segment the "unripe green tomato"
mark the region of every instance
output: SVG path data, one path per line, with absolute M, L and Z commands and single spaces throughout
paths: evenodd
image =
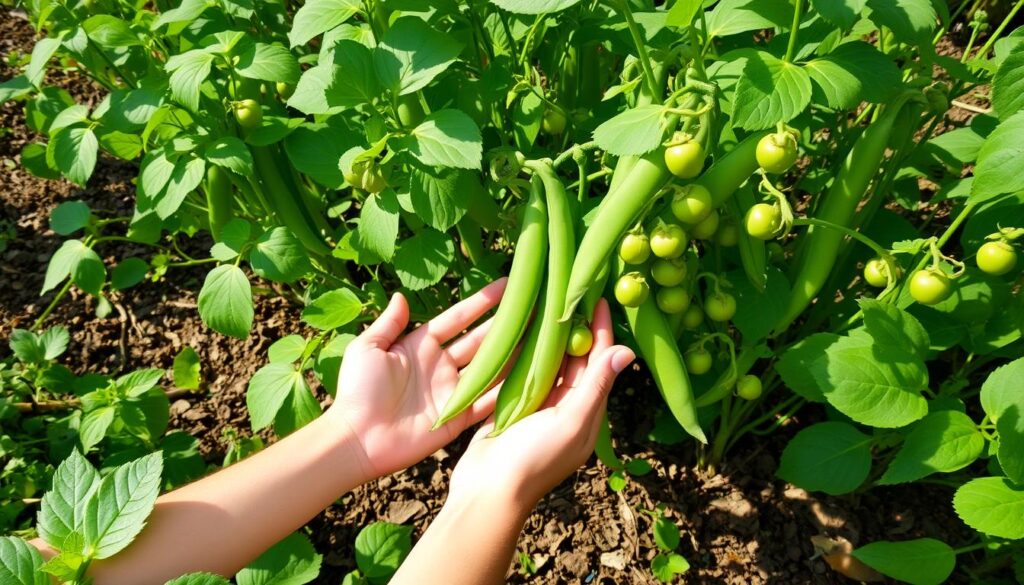
M 651 254 L 651 247 L 648 237 L 643 233 L 638 234 L 630 233 L 625 236 L 620 244 L 619 253 L 621 259 L 627 264 L 639 265 L 645 263 L 649 258 Z
M 866 263 L 863 272 L 865 281 L 870 285 L 876 287 L 883 287 L 887 286 L 888 282 L 887 274 L 888 270 L 884 261 L 880 258 L 873 258 Z
M 682 256 L 685 251 L 687 243 L 686 234 L 682 227 L 675 224 L 661 224 L 654 228 L 650 236 L 650 245 L 652 253 L 660 258 L 673 259 Z
M 711 194 L 704 186 L 697 184 L 690 184 L 678 190 L 673 197 L 671 204 L 672 213 L 678 220 L 686 224 L 697 224 L 708 216 L 713 211 L 713 204 Z
M 737 304 L 735 299 L 732 295 L 719 291 L 711 295 L 705 300 L 704 307 L 705 312 L 711 320 L 719 322 L 726 322 L 733 318 L 737 309 Z
M 751 237 L 763 240 L 769 240 L 774 238 L 781 228 L 781 215 L 779 210 L 775 206 L 765 203 L 759 203 L 752 206 L 747 212 L 745 218 L 745 226 L 748 233 Z
M 685 364 L 689 373 L 696 375 L 701 375 L 711 370 L 713 360 L 712 355 L 707 350 L 700 347 L 695 347 L 690 349 L 685 353 L 684 358 Z
M 567 120 L 565 115 L 560 108 L 554 107 L 548 107 L 543 114 L 542 123 L 542 129 L 546 134 L 553 135 L 560 135 L 565 131 Z
M 756 148 L 756 158 L 760 167 L 769 173 L 780 174 L 785 173 L 795 162 L 798 156 L 798 148 L 795 138 L 787 132 L 780 133 L 772 133 L 762 137 Z
M 665 150 L 664 157 L 665 163 L 670 172 L 678 178 L 689 179 L 698 176 L 704 167 L 705 152 L 698 142 L 690 141 L 670 146 Z
M 718 244 L 724 247 L 732 247 L 738 245 L 739 235 L 739 229 L 734 221 L 729 220 L 722 224 L 716 232 L 715 236 Z
M 695 225 L 691 229 L 691 236 L 696 239 L 707 240 L 711 238 L 719 227 L 720 217 L 717 211 L 712 211 L 707 217 Z
M 234 115 L 237 122 L 242 128 L 248 129 L 252 129 L 260 126 L 262 122 L 262 112 L 258 103 L 252 99 L 244 99 L 237 103 L 234 108 Z
M 582 325 L 577 325 L 572 328 L 569 338 L 567 353 L 572 356 L 576 357 L 580 357 L 588 354 L 593 344 L 593 335 L 590 328 Z
M 658 284 L 665 287 L 673 287 L 683 282 L 686 276 L 687 269 L 685 261 L 675 260 L 658 259 L 651 264 L 651 275 L 654 281 Z
M 927 268 L 917 271 L 912 275 L 909 290 L 914 300 L 925 305 L 935 305 L 947 299 L 952 293 L 952 284 L 949 278 L 937 269 Z
M 979 248 L 976 259 L 978 267 L 983 271 L 989 274 L 998 276 L 1006 274 L 1015 268 L 1018 258 L 1017 253 L 1013 246 L 1003 241 L 988 241 Z
M 703 323 L 704 315 L 703 311 L 697 305 L 692 304 L 684 311 L 682 322 L 685 329 L 691 330 L 695 330 Z
M 744 375 L 736 382 L 736 392 L 739 397 L 745 400 L 754 400 L 760 397 L 763 389 L 761 380 L 757 376 L 749 375 Z
M 667 314 L 677 314 L 687 310 L 690 306 L 690 296 L 686 289 L 682 287 L 661 287 L 656 294 L 656 302 L 660 310 Z
M 628 307 L 637 307 L 643 303 L 648 297 L 650 290 L 645 278 L 638 272 L 629 272 L 620 277 L 615 286 L 614 293 L 617 301 L 622 305 Z
M 295 90 L 295 86 L 285 82 L 279 81 L 275 83 L 275 88 L 280 97 L 286 100 L 293 95 Z

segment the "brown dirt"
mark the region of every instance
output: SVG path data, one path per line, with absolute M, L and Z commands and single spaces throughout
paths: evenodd
M 641 511 L 663 504 L 682 530 L 680 552 L 694 565 L 684 581 L 705 584 L 846 583 L 815 556 L 810 537 L 821 534 L 844 537 L 857 544 L 888 538 L 936 537 L 958 547 L 971 535 L 951 511 L 949 488 L 925 485 L 879 489 L 839 498 L 811 495 L 774 478 L 778 452 L 803 421 L 799 418 L 767 440 L 744 440 L 717 476 L 703 476 L 696 469 L 693 443 L 662 446 L 646 439 L 660 401 L 645 370 L 637 369 L 623 378 L 611 400 L 610 413 L 620 454 L 650 461 L 655 471 L 631 480 L 621 493 L 608 488 L 609 470 L 593 460 L 544 499 L 528 521 L 518 549 L 534 559 L 538 570 L 536 576 L 510 575 L 511 583 L 652 583 L 649 562 L 655 553 L 649 516 Z M 256 328 L 246 341 L 233 340 L 209 331 L 198 318 L 194 298 L 205 269 L 174 270 L 167 279 L 145 283 L 111 298 L 116 310 L 108 319 L 97 319 L 90 301 L 74 294 L 60 304 L 47 323 L 67 325 L 73 337 L 66 362 L 77 372 L 119 373 L 142 367 L 170 368 L 174 354 L 188 344 L 200 353 L 208 392 L 180 399 L 172 405 L 172 425 L 200 438 L 207 461 L 218 464 L 225 452 L 217 437 L 227 425 L 248 430 L 243 394 L 248 377 L 263 363 L 267 345 L 281 336 L 299 331 L 298 308 L 279 297 L 258 297 Z M 128 213 L 132 204 L 134 166 L 103 158 L 85 190 L 62 181 L 40 181 L 17 167 L 18 151 L 32 137 L 21 121 L 20 107 L 8 103 L 0 108 L 0 126 L 9 130 L 0 143 L 0 227 L 13 226 L 16 234 L 0 257 L 0 339 L 5 339 L 13 327 L 28 327 L 52 297 L 38 295 L 48 259 L 61 239 L 46 227 L 49 213 L 59 202 L 81 198 L 102 215 Z M 320 583 L 336 583 L 354 566 L 353 543 L 359 528 L 379 519 L 412 524 L 418 537 L 443 503 L 450 471 L 464 447 L 466 437 L 410 469 L 359 488 L 310 523 L 311 535 L 326 560 Z M 27 24 L 4 9 L 0 13 L 0 52 L 27 51 L 33 37 Z M 142 247 L 118 244 L 100 250 L 107 261 L 147 252 Z M 87 83 L 73 76 L 62 80 L 82 100 L 96 97 Z M 199 255 L 207 243 L 183 242 Z M 0 80 L 10 76 L 12 70 L 0 64 Z

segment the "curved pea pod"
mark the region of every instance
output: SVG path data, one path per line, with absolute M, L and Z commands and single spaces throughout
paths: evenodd
M 622 471 L 624 466 L 621 460 L 616 454 L 612 440 L 610 425 L 607 412 L 603 418 L 595 444 L 594 452 L 597 457 L 603 464 L 613 471 Z
M 602 202 L 594 219 L 585 233 L 579 247 L 579 251 L 572 266 L 561 320 L 570 320 L 576 306 L 596 281 L 604 263 L 609 259 L 623 236 L 635 223 L 648 204 L 657 197 L 661 189 L 670 179 L 671 175 L 665 166 L 663 152 L 658 149 L 637 160 L 625 180 L 621 182 L 616 190 L 609 193 Z
M 555 381 L 565 355 L 572 322 L 559 320 L 575 251 L 574 220 L 565 190 L 550 163 L 542 162 L 531 166 L 544 185 L 548 211 L 548 257 L 546 282 L 538 314 L 530 328 L 527 341 L 519 358 L 499 392 L 495 413 L 495 433 L 499 433 L 512 424 L 534 412 L 544 403 Z
M 816 218 L 845 227 L 852 226 L 858 208 L 883 160 L 894 125 L 903 109 L 906 97 L 894 103 L 860 135 L 844 158 L 829 190 L 824 196 L 815 213 Z M 798 256 L 799 263 L 785 314 L 775 327 L 775 333 L 784 330 L 801 314 L 818 294 L 832 270 L 845 236 L 836 230 L 811 226 L 803 240 Z
M 211 234 L 215 241 L 219 242 L 221 230 L 226 223 L 233 218 L 233 192 L 232 183 L 227 171 L 216 165 L 207 163 L 205 187 L 208 212 L 208 218 Z
M 685 431 L 698 440 L 706 444 L 707 440 L 698 420 L 692 387 L 676 340 L 664 316 L 658 308 L 652 295 L 637 308 L 624 307 L 627 320 L 636 340 L 641 355 L 647 364 L 658 388 L 670 411 Z
M 764 292 L 767 282 L 767 276 L 766 272 L 767 264 L 766 241 L 753 237 L 744 229 L 740 229 L 738 247 L 743 268 L 750 283 L 760 292 Z M 755 199 L 750 187 L 744 187 L 737 190 L 735 197 L 727 200 L 725 206 L 735 218 L 743 218 L 747 210 L 755 204 Z
M 443 408 L 433 428 L 438 428 L 465 410 L 498 379 L 525 331 L 540 290 L 548 239 L 547 213 L 542 182 L 537 178 L 532 184 L 519 237 L 514 254 L 505 293 L 498 307 L 491 326 L 470 364 L 462 371 L 454 392 Z
M 711 195 L 714 207 L 722 206 L 729 197 L 756 171 L 759 166 L 756 159 L 756 149 L 758 141 L 768 132 L 758 132 L 749 136 L 739 143 L 731 150 L 717 159 L 695 182 L 707 188 Z

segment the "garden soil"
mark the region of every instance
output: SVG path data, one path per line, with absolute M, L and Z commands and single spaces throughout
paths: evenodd
M 832 571 L 813 546 L 811 538 L 822 535 L 859 545 L 881 539 L 940 538 L 957 548 L 972 535 L 951 510 L 951 487 L 921 484 L 910 487 L 886 487 L 840 497 L 811 494 L 776 479 L 777 456 L 790 436 L 813 420 L 815 408 L 807 408 L 770 437 L 748 437 L 739 444 L 715 476 L 697 471 L 693 441 L 668 446 L 648 440 L 661 402 L 643 366 L 634 366 L 617 384 L 609 403 L 610 416 L 620 457 L 648 460 L 654 469 L 643 477 L 632 477 L 619 493 L 608 488 L 609 470 L 593 459 L 545 498 L 530 517 L 517 549 L 536 567 L 531 576 L 517 559 L 510 572 L 510 583 L 654 583 L 649 566 L 656 553 L 650 511 L 661 505 L 682 531 L 679 551 L 693 566 L 678 582 L 708 584 L 822 584 L 851 582 Z M 244 397 L 247 380 L 264 361 L 269 343 L 286 334 L 303 333 L 298 302 L 270 289 L 257 297 L 255 327 L 248 340 L 237 340 L 212 332 L 201 323 L 196 308 L 196 293 L 206 272 L 202 267 L 172 270 L 169 277 L 110 295 L 114 310 L 106 319 L 96 318 L 94 302 L 74 292 L 57 306 L 46 324 L 67 326 L 73 338 L 63 361 L 77 373 L 94 372 L 116 374 L 144 367 L 170 368 L 175 354 L 188 344 L 199 353 L 203 368 L 204 390 L 172 399 L 171 427 L 189 432 L 200 440 L 202 454 L 210 464 L 219 464 L 226 450 L 220 436 L 228 427 L 249 434 Z M 103 157 L 86 188 L 35 178 L 18 166 L 20 148 L 37 137 L 24 125 L 20 106 L 9 104 L 0 107 L 0 339 L 7 339 L 13 327 L 29 327 L 51 301 L 53 293 L 39 295 L 48 260 L 62 239 L 48 228 L 49 212 L 60 202 L 81 199 L 102 217 L 131 215 L 134 166 Z M 414 526 L 414 539 L 421 535 L 444 502 L 448 480 L 469 434 L 410 469 L 376 481 L 345 496 L 309 524 L 310 535 L 325 560 L 319 583 L 337 584 L 354 565 L 353 543 L 360 528 L 380 519 Z M 34 35 L 29 23 L 10 9 L 0 7 L 0 56 L 30 52 Z M 79 102 L 94 105 L 102 96 L 80 75 L 70 73 L 48 80 L 67 88 Z M 109 265 L 117 259 L 148 253 L 143 246 L 117 242 L 99 250 Z M 210 242 L 197 238 L 179 243 L 188 254 L 202 257 Z M 0 65 L 0 81 L 15 74 L 6 59 Z

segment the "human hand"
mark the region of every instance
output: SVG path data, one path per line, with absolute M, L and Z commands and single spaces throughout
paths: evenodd
M 631 350 L 623 346 L 614 346 L 610 315 L 607 303 L 601 299 L 596 308 L 593 322 L 594 344 L 588 357 L 569 358 L 560 382 L 552 391 L 544 407 L 510 427 L 498 437 L 487 437 L 493 429 L 493 421 L 489 421 L 479 429 L 469 447 L 454 469 L 450 486 L 449 501 L 473 500 L 483 494 L 505 498 L 504 503 L 515 507 L 524 513 L 531 509 L 542 497 L 587 460 L 593 450 L 606 406 L 608 394 L 616 377 L 635 357 Z
M 362 458 L 368 479 L 378 477 L 407 467 L 421 460 L 450 442 L 471 425 L 481 420 L 492 411 L 495 397 L 493 392 L 482 398 L 460 415 L 435 431 L 430 430 L 442 407 L 454 390 L 461 368 L 467 365 L 475 354 L 489 326 L 485 323 L 454 339 L 499 302 L 508 280 L 503 278 L 492 283 L 471 297 L 460 302 L 407 335 L 401 336 L 409 322 L 409 304 L 401 294 L 394 295 L 382 315 L 348 346 L 342 363 L 336 400 L 325 415 L 349 433 Z

